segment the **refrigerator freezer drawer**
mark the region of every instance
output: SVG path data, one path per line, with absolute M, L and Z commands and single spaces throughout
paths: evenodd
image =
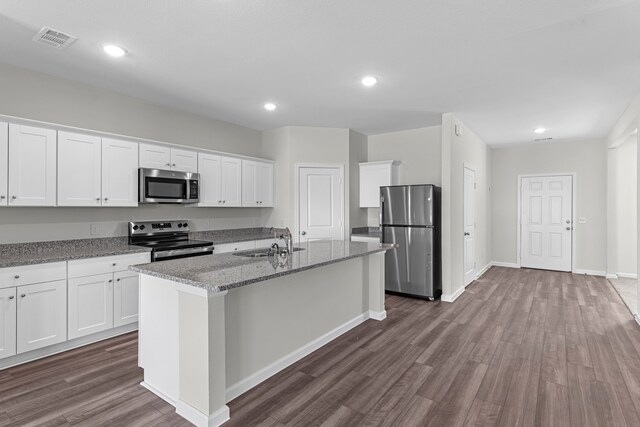
M 414 185 L 410 186 L 393 186 L 380 188 L 381 200 L 381 224 L 388 225 L 425 226 L 433 226 L 438 225 L 434 222 L 439 214 L 439 194 L 436 186 L 430 185 Z
M 392 242 L 398 245 L 397 249 L 387 252 L 385 256 L 385 289 L 389 291 L 418 296 L 434 298 L 438 296 L 434 287 L 435 282 L 434 267 L 434 255 L 435 230 L 430 227 L 405 227 L 383 226 L 383 242 Z

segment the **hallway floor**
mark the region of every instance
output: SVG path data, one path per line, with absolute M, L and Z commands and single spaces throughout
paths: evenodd
M 637 287 L 637 279 L 619 278 L 617 279 L 609 279 L 612 285 L 616 290 L 627 307 L 628 307 L 632 314 L 638 313 L 637 308 L 637 296 L 638 292 Z

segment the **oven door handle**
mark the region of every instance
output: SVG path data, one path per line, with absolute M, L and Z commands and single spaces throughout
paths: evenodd
M 154 259 L 158 260 L 171 257 L 185 255 L 194 254 L 213 253 L 215 247 L 211 246 L 206 246 L 204 247 L 200 247 L 181 249 L 172 250 L 164 251 L 158 251 L 154 252 Z

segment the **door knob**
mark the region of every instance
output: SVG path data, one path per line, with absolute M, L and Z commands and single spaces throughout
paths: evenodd
M 468 232 L 464 232 L 464 236 L 470 236 L 470 233 Z
M 301 233 L 302 235 L 306 235 L 306 231 L 302 231 Z

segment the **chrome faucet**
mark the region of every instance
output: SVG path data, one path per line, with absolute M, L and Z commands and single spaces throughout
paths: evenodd
M 280 253 L 280 249 L 278 244 L 274 242 L 271 246 L 268 251 L 268 256 L 272 256 L 275 252 L 275 255 L 277 255 Z
M 279 237 L 285 241 L 286 248 L 286 252 L 289 254 L 293 253 L 293 238 L 289 228 L 287 226 L 285 229 L 285 233 Z

